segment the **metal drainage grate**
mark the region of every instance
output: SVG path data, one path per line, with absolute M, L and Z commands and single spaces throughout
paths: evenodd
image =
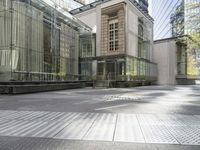
M 106 95 L 106 97 L 105 95 L 103 99 L 106 101 L 139 101 L 143 98 L 140 96 L 133 96 L 135 97 L 131 96 L 117 95 Z

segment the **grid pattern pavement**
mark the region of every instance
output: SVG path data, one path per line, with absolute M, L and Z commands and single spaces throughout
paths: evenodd
M 188 145 L 200 145 L 200 116 L 196 115 L 184 115 L 176 114 L 178 115 L 158 114 L 127 114 L 109 113 L 69 112 L 57 112 L 35 111 L 18 111 L 0 110 L 0 136 L 23 137 L 36 137 L 56 139 L 86 140 L 93 141 L 109 141 L 122 142 L 145 143 L 171 144 Z

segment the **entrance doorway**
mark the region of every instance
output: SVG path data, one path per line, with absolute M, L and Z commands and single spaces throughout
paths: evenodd
M 106 62 L 106 79 L 109 80 L 116 80 L 116 62 Z

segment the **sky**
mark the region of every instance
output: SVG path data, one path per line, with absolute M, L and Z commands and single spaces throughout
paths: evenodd
M 152 0 L 149 0 L 149 12 L 151 16 L 152 14 Z
M 176 8 L 181 2 L 183 0 L 149 0 L 149 4 L 150 4 L 149 8 L 149 12 L 150 14 L 154 19 L 154 38 L 155 40 L 160 39 L 171 37 L 171 27 L 170 20 L 171 14 L 173 14 L 175 12 Z

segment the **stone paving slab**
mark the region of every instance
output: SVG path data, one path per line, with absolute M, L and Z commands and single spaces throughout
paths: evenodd
M 81 140 L 104 141 L 122 142 L 139 143 L 153 143 L 162 144 L 195 145 L 200 145 L 200 117 L 191 115 L 174 115 L 140 114 L 125 114 L 103 113 L 94 113 L 86 112 L 82 113 L 78 112 L 61 112 L 27 111 L 8 111 L 0 110 L 0 120 L 0 136 L 21 137 L 35 137 L 56 139 Z
M 126 114 L 119 114 L 118 116 L 116 128 L 115 137 L 114 141 L 125 142 L 132 142 L 141 143 L 145 143 L 145 140 L 140 126 L 137 118 L 136 115 Z
M 78 139 L 78 140 L 83 138 L 86 133 L 87 133 L 98 116 L 100 114 L 94 113 L 82 113 L 81 115 L 70 124 L 61 130 L 55 137 L 55 138 L 62 139 Z
M 0 137 L 0 149 L 3 150 L 199 150 L 200 146 L 192 145 L 179 145 L 159 144 L 148 144 L 140 143 L 142 144 L 135 143 L 115 142 L 111 142 L 93 141 L 89 141 L 81 140 L 83 141 L 77 140 L 66 140 L 47 138 L 42 138 L 22 137 L 14 137 L 2 136 L 4 137 Z
M 93 124 L 89 130 L 83 138 L 83 140 L 88 140 L 109 141 L 113 141 L 116 124 L 117 115 L 115 114 L 108 114 L 102 113 L 104 114 L 99 114 L 98 118 L 95 120 Z

